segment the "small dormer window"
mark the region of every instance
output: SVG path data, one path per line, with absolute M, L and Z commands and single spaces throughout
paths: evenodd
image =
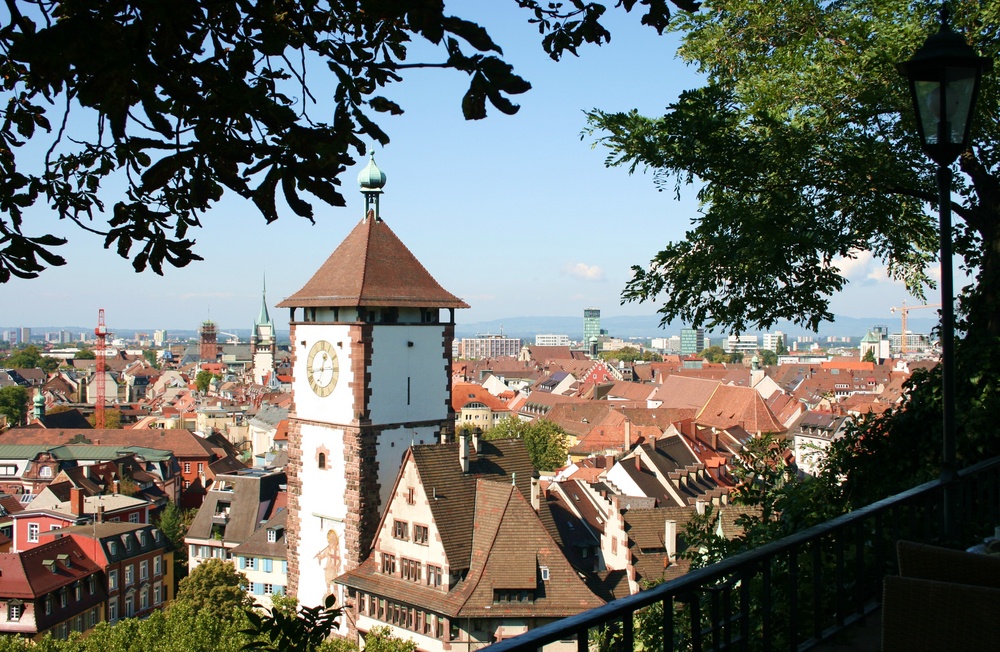
M 51 467 L 44 466 L 39 469 L 39 477 L 44 478 L 48 478 L 52 477 L 52 471 Z
M 118 553 L 117 542 L 111 541 L 108 546 L 109 554 L 115 557 Z
M 276 542 L 277 538 L 277 534 L 276 530 L 272 528 L 268 528 L 266 534 L 268 543 L 272 543 Z
M 540 568 L 541 576 L 542 581 L 549 581 L 550 577 L 550 569 L 546 566 L 541 566 Z

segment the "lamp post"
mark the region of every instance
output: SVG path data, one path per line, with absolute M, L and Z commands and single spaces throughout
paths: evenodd
M 897 64 L 897 68 L 908 80 L 922 146 L 925 153 L 938 164 L 937 177 L 939 200 L 942 326 L 942 378 L 943 424 L 941 479 L 946 482 L 944 522 L 946 535 L 951 538 L 955 535 L 954 504 L 950 483 L 955 477 L 956 426 L 954 352 L 954 305 L 951 222 L 951 165 L 959 155 L 968 150 L 972 119 L 982 74 L 992 66 L 992 60 L 977 55 L 962 35 L 950 30 L 949 11 L 945 3 L 940 12 L 941 27 L 938 33 L 930 36 L 909 61 Z

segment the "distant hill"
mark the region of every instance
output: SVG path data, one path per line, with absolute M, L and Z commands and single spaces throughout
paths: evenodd
M 503 333 L 510 337 L 518 337 L 530 343 L 538 333 L 566 334 L 573 340 L 582 340 L 582 316 L 554 316 L 510 317 L 489 321 L 456 324 L 456 337 L 474 337 L 478 335 Z M 681 324 L 660 328 L 658 315 L 640 316 L 602 316 L 601 325 L 612 336 L 624 339 L 634 338 L 642 339 L 680 335 Z M 862 338 L 873 325 L 886 325 L 890 332 L 899 332 L 900 318 L 891 314 L 888 318 L 856 318 L 836 316 L 834 322 L 824 322 L 819 329 L 818 338 L 830 336 Z M 68 330 L 75 340 L 79 333 L 93 334 L 93 329 L 76 326 L 31 326 L 33 338 L 37 340 L 46 333 Z M 919 333 L 930 333 L 937 325 L 936 317 L 912 317 L 908 318 L 908 330 Z M 787 322 L 779 322 L 770 332 L 779 330 L 791 336 L 816 334 Z M 114 327 L 114 332 L 118 337 L 131 338 L 137 331 L 152 335 L 154 328 Z M 197 330 L 168 330 L 168 336 L 172 341 L 198 338 Z M 241 342 L 248 342 L 250 329 L 242 328 L 227 331 L 239 336 Z M 277 328 L 278 343 L 288 343 L 288 329 Z M 230 339 L 220 333 L 217 340 L 224 344 Z M 0 331 L 15 330 L 13 326 L 0 326 Z M 709 333 L 709 337 L 721 338 L 724 333 Z M 749 330 L 746 334 L 760 334 Z M 220 331 L 227 330 L 220 326 Z

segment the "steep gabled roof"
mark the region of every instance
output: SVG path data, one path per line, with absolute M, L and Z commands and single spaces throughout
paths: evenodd
M 530 482 L 534 470 L 522 439 L 480 441 L 478 452 L 470 446 L 469 474 L 462 474 L 457 443 L 412 446 L 411 450 L 424 491 L 430 499 L 430 505 L 436 526 L 440 532 L 446 555 L 452 568 L 465 568 L 471 555 L 475 492 L 474 481 L 479 477 L 497 480 L 510 479 L 513 474 L 517 486 L 524 495 L 530 496 Z
M 306 307 L 350 307 L 375 306 L 445 308 L 469 308 L 468 304 L 443 289 L 409 250 L 383 221 L 371 215 L 360 222 L 306 284 L 300 290 L 276 305 L 283 308 Z
M 686 408 L 701 409 L 710 398 L 715 390 L 720 385 L 719 381 L 675 375 L 671 375 L 664 379 L 653 399 L 662 401 L 662 407 L 669 408 Z
M 466 580 L 468 597 L 458 614 L 464 617 L 563 617 L 599 606 L 605 602 L 589 591 L 523 497 L 508 484 L 479 480 L 476 491 L 476 523 L 472 564 Z M 494 602 L 494 590 L 536 590 L 534 602 Z M 548 568 L 548 579 L 542 581 L 540 567 Z M 538 591 L 539 585 L 543 585 L 544 591 Z
M 774 416 L 759 393 L 751 388 L 727 385 L 720 385 L 696 417 L 696 424 L 723 429 L 738 426 L 751 433 L 766 432 L 781 433 L 788 429 Z

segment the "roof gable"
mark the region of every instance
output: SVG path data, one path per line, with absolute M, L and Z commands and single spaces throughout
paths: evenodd
M 469 596 L 460 610 L 460 615 L 468 617 L 485 616 L 520 616 L 553 617 L 566 616 L 599 606 L 604 603 L 586 587 L 523 496 L 509 485 L 480 479 L 476 486 L 476 522 L 472 564 L 467 579 Z M 534 602 L 494 602 L 494 590 L 534 591 Z M 547 578 L 540 573 L 542 567 L 547 568 Z

